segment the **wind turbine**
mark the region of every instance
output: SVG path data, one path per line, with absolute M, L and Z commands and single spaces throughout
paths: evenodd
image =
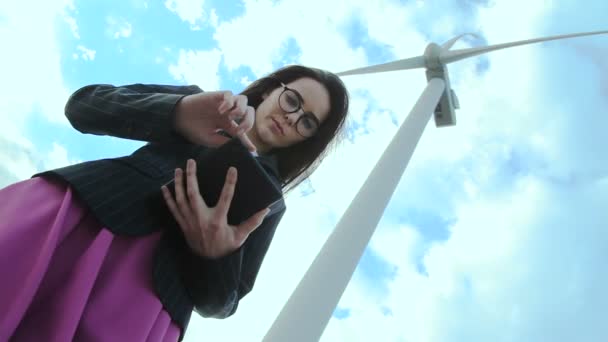
M 429 44 L 426 49 L 424 55 L 392 62 L 338 73 L 339 76 L 354 75 L 412 69 L 425 68 L 428 84 L 385 151 L 298 285 L 264 338 L 265 342 L 310 342 L 319 340 L 337 305 L 396 187 L 433 112 L 437 127 L 456 125 L 455 109 L 459 108 L 458 100 L 450 85 L 446 66 L 450 63 L 489 52 L 512 47 L 548 41 L 593 35 L 608 34 L 608 30 L 592 32 L 546 37 L 484 47 L 472 48 L 450 51 L 451 47 L 464 35 L 453 38 L 440 46 L 434 43 Z

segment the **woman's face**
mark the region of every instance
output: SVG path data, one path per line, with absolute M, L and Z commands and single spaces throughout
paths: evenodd
M 319 82 L 310 78 L 300 78 L 284 86 L 278 87 L 268 94 L 264 94 L 264 99 L 257 108 L 254 126 L 248 134 L 258 151 L 262 153 L 267 152 L 274 148 L 290 146 L 302 141 L 313 135 L 315 131 L 327 118 L 330 108 L 330 100 L 328 90 Z

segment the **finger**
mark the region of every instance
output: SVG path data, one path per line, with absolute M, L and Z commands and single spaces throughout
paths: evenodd
M 232 92 L 228 91 L 223 91 L 225 92 L 221 92 L 222 96 L 222 99 L 220 104 L 218 107 L 218 111 L 222 114 L 229 110 L 233 105 L 233 101 L 234 101 Z
M 228 131 L 232 136 L 238 136 L 241 141 L 247 148 L 251 152 L 256 152 L 256 147 L 249 138 L 246 133 L 248 131 L 252 128 L 254 123 L 255 117 L 255 112 L 254 107 L 248 106 L 245 114 L 242 121 L 238 126 L 234 125 L 235 126 L 229 128 Z
M 206 217 L 209 209 L 206 204 L 200 193 L 199 188 L 197 176 L 196 163 L 194 160 L 190 159 L 187 162 L 187 194 L 191 209 L 198 222 L 202 222 Z
M 229 118 L 238 122 L 241 122 L 247 114 L 247 108 L 248 100 L 246 96 L 244 95 L 239 95 L 235 97 L 235 102 L 233 107 L 232 107 L 228 113 Z
M 241 141 L 247 149 L 251 152 L 256 152 L 257 148 L 250 139 L 246 132 L 250 130 L 254 124 L 255 116 L 255 112 L 254 107 L 248 106 L 246 115 L 236 131 L 236 134 Z
M 240 247 L 251 233 L 261 225 L 263 221 L 270 211 L 271 209 L 267 208 L 258 212 L 244 222 L 237 226 L 237 231 L 236 229 L 238 247 Z
M 228 112 L 223 114 L 226 121 L 220 125 L 225 129 L 227 129 L 227 132 L 234 136 L 236 136 L 242 133 L 251 128 L 252 119 L 248 118 L 251 114 L 248 113 L 249 110 L 247 104 L 247 97 L 243 95 L 239 95 L 234 97 L 235 101 L 234 106 L 228 110 Z M 245 124 L 242 124 L 244 120 Z
M 220 127 L 219 130 L 223 130 L 227 133 L 232 136 L 235 136 L 239 134 L 238 126 L 239 128 L 239 126 L 234 120 L 230 119 L 226 116 L 225 115 L 225 120 L 223 120 L 217 125 Z
M 224 114 L 232 108 L 234 107 L 235 103 L 235 98 L 232 93 L 231 91 L 226 91 L 223 96 L 223 100 L 219 107 L 218 106 L 218 111 L 220 114 Z
M 175 170 L 175 201 L 177 204 L 177 208 L 188 224 L 194 224 L 194 219 L 188 201 L 184 192 L 184 182 L 183 171 L 179 168 Z
M 243 133 L 243 134 L 238 135 L 238 137 L 243 144 L 250 152 L 255 153 L 257 150 L 256 146 L 253 143 L 250 139 L 247 134 Z
M 200 251 L 200 246 L 198 242 L 201 240 L 197 233 L 195 231 L 195 227 L 187 222 L 186 218 L 181 214 L 176 202 L 173 200 L 172 195 L 165 185 L 161 189 L 162 192 L 170 211 L 173 215 L 184 236 L 186 241 L 191 248 L 196 251 Z
M 206 223 L 206 219 L 209 215 L 209 210 L 200 193 L 196 171 L 196 163 L 193 159 L 188 159 L 187 164 L 187 193 L 191 210 L 193 214 L 196 225 L 191 227 L 193 230 L 197 230 L 197 232 L 192 232 L 200 238 L 196 239 L 199 243 L 200 248 L 204 248 L 204 241 L 208 231 L 204 228 L 213 228 L 204 223 Z
M 216 206 L 216 212 L 219 218 L 225 219 L 227 216 L 234 193 L 235 187 L 237 180 L 237 169 L 231 166 L 228 170 L 226 178 L 220 197 Z
M 252 106 L 247 106 L 245 110 L 245 114 L 242 117 L 242 119 L 238 125 L 237 131 L 237 135 L 240 134 L 244 133 L 252 129 L 255 121 L 255 110 Z
M 162 186 L 161 191 L 163 195 L 164 200 L 173 216 L 186 236 L 190 234 L 189 230 L 189 226 L 177 207 L 177 205 L 173 198 L 171 193 L 166 186 Z

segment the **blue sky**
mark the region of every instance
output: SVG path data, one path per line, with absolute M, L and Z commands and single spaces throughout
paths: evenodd
M 608 255 L 607 240 L 608 160 L 605 156 L 608 95 L 608 36 L 563 41 L 499 52 L 450 65 L 450 76 L 461 103 L 456 127 L 439 129 L 430 123 L 355 274 L 323 336 L 322 341 L 608 341 L 601 317 L 608 315 L 608 278 L 601 270 Z M 56 0 L 32 2 L 7 1 L 0 6 L 0 36 L 6 47 L 0 61 L 4 77 L 0 110 L 0 187 L 25 178 L 38 171 L 82 161 L 128 154 L 143 143 L 81 134 L 68 125 L 61 111 L 69 95 L 81 86 L 94 83 L 128 84 L 133 83 L 197 84 L 206 90 L 228 89 L 238 93 L 251 81 L 285 64 L 298 63 L 337 71 L 419 55 L 429 42 L 441 43 L 457 35 L 471 31 L 479 37 L 462 39 L 455 49 L 558 34 L 608 29 L 604 18 L 608 5 L 604 0 L 587 1 L 583 6 L 572 0 L 529 3 L 523 0 L 471 1 L 352 1 L 347 5 L 338 2 L 181 0 L 153 1 L 138 0 L 97 2 Z M 261 339 L 425 86 L 422 70 L 344 78 L 352 97 L 348 137 L 304 186 L 288 198 L 289 210 L 278 231 L 253 292 L 243 301 L 236 315 L 223 321 L 194 318 L 185 340 L 257 341 Z

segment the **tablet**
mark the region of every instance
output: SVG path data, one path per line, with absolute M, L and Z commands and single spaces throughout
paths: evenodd
M 200 192 L 208 207 L 216 206 L 224 185 L 228 169 L 232 166 L 236 168 L 238 174 L 234 194 L 228 214 L 228 223 L 232 225 L 238 225 L 263 209 L 268 208 L 282 199 L 282 191 L 280 185 L 266 172 L 264 168 L 238 139 L 233 139 L 218 148 L 212 148 L 206 149 L 195 158 L 197 166 L 197 178 Z M 174 179 L 166 184 L 171 193 L 175 196 Z

